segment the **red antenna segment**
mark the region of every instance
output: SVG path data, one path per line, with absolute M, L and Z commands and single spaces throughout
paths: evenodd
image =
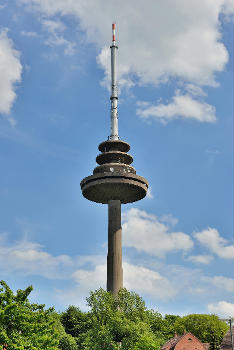
M 112 25 L 112 41 L 115 42 L 115 31 L 116 25 L 114 22 Z

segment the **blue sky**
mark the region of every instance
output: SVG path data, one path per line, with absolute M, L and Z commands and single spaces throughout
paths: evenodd
M 150 184 L 150 193 L 143 201 L 122 206 L 124 277 L 125 286 L 143 296 L 148 306 L 156 309 L 163 314 L 216 313 L 221 316 L 234 316 L 233 281 L 234 244 L 233 239 L 233 18 L 233 2 L 229 0 L 163 0 L 142 2 L 138 0 L 119 1 L 85 0 L 14 0 L 0 2 L 0 145 L 1 149 L 0 198 L 0 262 L 1 276 L 13 289 L 24 288 L 33 283 L 32 300 L 63 310 L 71 303 L 85 309 L 88 292 L 106 284 L 107 218 L 107 206 L 90 202 L 83 198 L 80 189 L 80 180 L 92 173 L 99 143 L 107 139 L 110 127 L 110 109 L 109 90 L 111 27 L 113 21 L 117 22 L 119 99 L 119 133 L 121 138 L 130 143 L 137 173 L 147 178 Z

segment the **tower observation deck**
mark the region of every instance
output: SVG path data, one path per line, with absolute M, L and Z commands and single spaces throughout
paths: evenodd
M 87 199 L 99 203 L 108 204 L 108 244 L 107 267 L 107 290 L 116 295 L 119 289 L 123 288 L 122 250 L 121 204 L 125 204 L 134 202 L 143 199 L 146 195 L 148 187 L 148 183 L 146 179 L 136 174 L 134 167 L 130 165 L 133 161 L 133 157 L 128 152 L 131 146 L 126 142 L 120 139 L 118 133 L 118 113 L 117 109 L 118 97 L 116 74 L 116 53 L 117 49 L 115 37 L 115 24 L 112 24 L 112 31 L 111 60 L 111 128 L 110 135 L 107 140 L 101 143 L 98 148 L 101 153 L 95 158 L 98 165 L 93 171 L 93 175 L 84 178 L 80 183 L 83 196 Z

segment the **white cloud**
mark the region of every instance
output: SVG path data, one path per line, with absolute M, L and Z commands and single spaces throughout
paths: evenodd
M 124 286 L 129 290 L 133 290 L 141 294 L 148 295 L 155 299 L 165 300 L 169 299 L 177 294 L 177 291 L 166 277 L 161 275 L 160 273 L 145 267 L 133 265 L 134 264 L 125 263 L 123 264 L 124 274 Z
M 177 289 L 173 287 L 169 280 L 158 272 L 151 269 L 123 262 L 124 280 L 123 284 L 128 290 L 132 290 L 140 294 L 148 295 L 155 300 L 167 300 L 173 297 L 177 294 Z M 76 283 L 75 287 L 68 290 L 57 290 L 57 297 L 65 303 L 78 305 L 84 307 L 83 303 L 81 301 L 87 296 L 90 291 L 101 287 L 105 289 L 106 287 L 106 263 L 98 264 L 91 269 L 79 269 L 74 272 L 72 276 Z
M 126 82 L 132 81 L 131 74 L 136 74 L 139 84 L 151 83 L 155 84 L 166 81 L 169 77 L 176 77 L 185 81 L 200 85 L 215 85 L 215 74 L 223 70 L 228 60 L 228 53 L 221 40 L 221 28 L 219 20 L 221 14 L 231 17 L 233 6 L 230 0 L 189 0 L 175 0 L 172 5 L 171 0 L 149 0 L 147 4 L 139 0 L 120 0 L 117 7 L 115 1 L 111 0 L 103 6 L 103 0 L 69 0 L 65 2 L 61 0 L 18 0 L 30 7 L 40 11 L 45 15 L 50 16 L 59 14 L 63 16 L 72 15 L 76 17 L 89 42 L 95 43 L 100 50 L 105 50 L 111 39 L 110 26 L 114 14 L 117 25 L 117 39 L 121 48 L 118 59 L 119 65 L 120 79 L 126 79 Z M 100 63 L 105 70 L 109 69 L 104 61 L 100 59 Z
M 106 264 L 101 264 L 103 265 L 96 265 L 94 269 L 90 270 L 84 269 L 80 269 L 74 272 L 72 275 L 75 281 L 79 284 L 79 288 L 83 289 L 86 293 L 91 290 L 92 290 L 96 289 L 100 287 L 105 288 L 106 280 L 106 274 L 107 276 L 106 269 Z
M 163 104 L 161 103 L 157 105 L 150 105 L 145 107 L 141 107 L 137 109 L 137 114 L 143 119 L 149 119 L 149 118 L 157 120 L 165 124 L 171 121 L 179 118 L 186 119 L 190 119 L 195 120 L 199 122 L 203 122 L 214 123 L 216 120 L 215 111 L 214 107 L 204 102 L 196 100 L 188 94 L 183 95 L 178 91 L 177 94 L 172 98 L 172 102 L 168 104 Z
M 205 294 L 207 290 L 207 286 L 204 283 L 202 279 L 203 274 L 201 270 L 196 268 L 189 268 L 185 266 L 172 264 L 163 264 L 159 270 L 161 274 L 169 279 L 174 289 L 178 295 L 183 295 L 184 297 L 188 294 L 191 298 L 191 295 L 196 295 Z
M 9 38 L 7 34 L 7 30 L 2 30 L 0 33 L 0 113 L 8 115 L 8 119 L 11 124 L 14 125 L 15 121 L 9 114 L 16 97 L 15 91 L 16 87 L 15 85 L 21 81 L 22 66 L 20 62 L 20 55 L 18 51 L 14 49 L 13 41 Z
M 55 297 L 59 299 L 66 307 L 69 304 L 76 304 L 84 309 L 84 301 L 90 290 L 94 290 L 100 287 L 106 289 L 106 256 L 102 255 L 84 256 L 71 257 L 67 255 L 63 254 L 56 256 L 46 251 L 40 244 L 24 239 L 18 242 L 13 243 L 7 243 L 8 236 L 6 233 L 0 235 L 0 268 L 2 276 L 12 274 L 19 276 L 41 276 L 48 279 L 59 279 L 65 281 L 65 286 L 63 290 L 61 289 L 56 290 Z M 177 295 L 189 296 L 194 295 L 198 296 L 203 295 L 209 295 L 210 300 L 220 294 L 220 291 L 225 292 L 233 292 L 233 279 L 222 276 L 206 277 L 200 269 L 192 269 L 179 265 L 169 265 L 157 262 L 153 258 L 153 264 L 146 258 L 143 263 L 123 262 L 124 280 L 124 285 L 127 289 L 135 291 L 141 295 L 148 297 L 152 300 L 161 300 L 165 301 L 176 298 Z M 142 212 L 141 214 L 146 220 L 155 221 L 155 216 Z M 66 281 L 69 281 L 69 288 L 66 287 Z M 174 220 L 171 224 L 175 224 Z
M 210 264 L 213 259 L 213 256 L 209 255 L 197 255 L 195 256 L 190 256 L 189 255 L 188 260 L 193 262 L 195 263 L 204 264 Z
M 124 285 L 127 289 L 136 291 L 141 293 L 150 295 L 157 299 L 167 299 L 176 294 L 176 291 L 172 287 L 168 279 L 164 277 L 157 272 L 153 270 L 143 267 L 124 262 L 123 264 L 124 278 Z M 80 269 L 74 272 L 72 276 L 81 289 L 88 293 L 89 290 L 93 290 L 101 287 L 105 288 L 106 282 L 106 264 L 96 265 L 92 270 Z
M 231 0 L 226 0 L 225 2 L 224 0 L 223 6 L 222 4 L 223 8 L 222 11 L 224 15 L 227 15 L 228 16 L 227 20 L 229 20 L 231 14 L 233 14 L 234 10 L 234 2 Z M 233 21 L 233 16 L 232 19 Z
M 221 153 L 218 149 L 210 148 L 209 148 L 205 150 L 206 156 L 207 154 L 207 163 L 209 166 L 213 166 L 217 158 Z
M 147 193 L 146 198 L 151 199 L 153 199 L 153 195 L 151 187 L 149 187 Z
M 222 276 L 216 276 L 212 277 L 204 277 L 204 280 L 212 284 L 216 287 L 226 291 L 229 292 L 234 292 L 234 279 Z
M 110 89 L 110 83 L 111 69 L 110 62 L 111 58 L 110 53 L 110 48 L 108 47 L 104 47 L 101 51 L 97 57 L 97 62 L 103 69 L 104 67 L 104 78 L 101 83 L 101 85 L 108 89 Z M 118 92 L 120 93 L 123 88 L 127 90 L 131 88 L 135 85 L 130 76 L 129 75 L 129 69 L 127 64 L 123 62 L 118 62 L 118 67 L 117 65 L 118 71 Z
M 70 257 L 66 255 L 62 255 L 54 256 L 46 252 L 40 244 L 33 242 L 28 241 L 25 239 L 20 241 L 13 244 L 7 244 L 7 235 L 0 235 L 0 266 L 1 274 L 14 273 L 21 275 L 39 275 L 51 279 L 61 279 L 66 278 L 68 270 L 75 264 Z
M 56 34 L 58 30 L 58 32 L 63 32 L 66 28 L 66 27 L 61 21 L 57 20 L 49 20 L 43 19 L 42 22 L 43 27 L 51 33 L 54 34 Z
M 91 264 L 90 268 L 82 266 L 78 269 L 74 270 L 70 277 L 73 279 L 74 284 L 67 289 L 65 284 L 63 289 L 57 289 L 56 292 L 55 297 L 66 307 L 70 305 L 74 305 L 78 306 L 84 310 L 88 308 L 87 307 L 85 301 L 86 297 L 88 296 L 90 291 L 93 291 L 101 287 L 101 288 L 106 289 L 106 265 L 103 261 L 104 256 L 95 259 L 91 256 L 85 256 L 84 259 L 84 264 Z M 80 262 L 83 260 L 82 257 Z
M 76 44 L 64 38 L 64 37 L 61 33 L 65 31 L 66 27 L 61 21 L 57 20 L 49 20 L 43 19 L 41 22 L 44 29 L 49 32 L 49 36 L 47 40 L 46 39 L 45 44 L 52 47 L 55 46 L 63 46 L 64 48 L 64 54 L 68 56 L 74 55 L 75 53 Z
M 234 279 L 223 276 L 207 276 L 202 269 L 198 268 L 190 268 L 186 266 L 180 265 L 160 263 L 156 262 L 151 269 L 156 269 L 158 273 L 169 281 L 175 293 L 175 296 L 183 296 L 184 299 L 188 298 L 191 299 L 191 295 L 196 297 L 198 301 L 200 297 L 205 298 L 210 302 L 213 300 L 217 300 L 217 298 L 225 298 L 226 295 L 230 296 L 230 293 L 233 293 L 234 287 Z M 147 267 L 151 265 L 149 264 Z
M 54 296 L 59 299 L 66 306 L 69 304 L 76 304 L 84 309 L 84 301 L 90 290 L 94 290 L 100 287 L 106 288 L 106 255 L 80 256 L 73 257 L 63 254 L 56 256 L 50 253 L 41 245 L 36 242 L 30 242 L 25 234 L 25 238 L 20 241 L 12 243 L 8 243 L 8 234 L 0 234 L 0 271 L 2 276 L 6 275 L 29 276 L 41 276 L 48 279 L 57 279 L 64 280 L 64 289 L 57 290 Z M 145 256 L 142 263 L 138 262 L 137 264 L 132 261 L 123 262 L 124 280 L 125 287 L 153 300 L 161 300 L 165 301 L 180 295 L 184 297 L 194 295 L 197 297 L 207 295 L 211 301 L 222 293 L 233 291 L 233 279 L 222 276 L 206 277 L 200 269 L 193 269 L 178 265 L 168 265 L 153 258 Z M 151 239 L 150 243 L 154 246 L 156 245 L 155 241 L 150 237 L 147 231 L 152 229 L 153 234 L 156 232 L 159 244 L 162 239 L 163 242 L 162 247 L 164 255 L 169 249 L 172 251 L 176 249 L 169 228 L 175 226 L 178 220 L 169 215 L 162 216 L 160 221 L 153 215 L 134 209 L 133 212 L 128 211 L 125 220 L 129 222 L 136 217 L 140 219 L 139 225 L 135 227 L 135 235 L 139 234 L 142 235 L 142 220 L 147 222 L 147 227 L 145 240 Z M 178 249 L 187 250 L 191 244 L 182 244 L 180 240 L 185 238 L 179 235 L 177 238 Z M 30 231 L 35 227 L 23 221 L 21 225 Z M 159 252 L 153 252 L 153 255 L 160 256 Z M 65 286 L 68 280 L 69 288 Z M 143 251 L 148 252 L 147 247 Z
M 173 227 L 178 223 L 178 219 L 174 217 L 170 214 L 165 214 L 160 217 L 160 221 L 164 223 L 168 226 Z
M 210 227 L 200 232 L 194 233 L 194 237 L 203 245 L 209 249 L 210 251 L 214 253 L 221 258 L 226 259 L 233 259 L 234 257 L 234 245 L 229 244 L 227 240 L 220 236 L 219 232 L 214 228 L 210 228 Z
M 64 46 L 64 54 L 67 56 L 71 56 L 75 54 L 75 47 L 76 47 L 75 43 L 72 42 L 66 39 L 62 36 L 58 36 L 54 37 L 50 37 L 46 42 L 47 45 L 52 46 Z
M 191 84 L 187 84 L 186 87 L 185 87 L 189 94 L 193 96 L 206 96 L 206 94 L 202 89 L 202 88 L 196 85 L 189 83 Z
M 231 19 L 233 12 L 233 5 L 232 0 L 174 0 L 172 4 L 171 0 L 148 0 L 147 4 L 139 0 L 119 0 L 117 7 L 115 0 L 109 0 L 105 7 L 102 0 L 66 0 L 17 0 L 29 8 L 40 12 L 49 18 L 48 23 L 53 22 L 52 17 L 74 16 L 77 20 L 80 28 L 85 35 L 87 42 L 96 44 L 98 50 L 97 57 L 97 62 L 104 71 L 104 78 L 101 84 L 110 88 L 110 52 L 109 45 L 111 41 L 111 22 L 114 18 L 117 24 L 117 40 L 119 47 L 117 67 L 120 92 L 123 87 L 128 89 L 136 85 L 142 86 L 149 84 L 156 86 L 171 79 L 180 87 L 182 83 L 188 93 L 175 95 L 170 103 L 166 104 L 150 105 L 146 108 L 138 108 L 138 114 L 143 118 L 153 118 L 165 123 L 179 118 L 188 119 L 204 122 L 216 122 L 214 107 L 198 99 L 206 95 L 201 87 L 208 86 L 217 87 L 216 74 L 223 71 L 229 58 L 228 52 L 222 41 L 220 18 Z M 55 30 L 46 43 L 51 46 L 64 46 L 66 55 L 72 55 L 75 51 L 75 44 L 54 33 L 61 27 L 55 28 L 51 25 L 49 29 Z
M 139 251 L 142 251 L 156 256 L 163 257 L 166 253 L 174 251 L 181 251 L 186 252 L 190 250 L 193 246 L 193 242 L 191 238 L 186 234 L 182 232 L 169 232 L 169 226 L 162 222 L 155 216 L 147 213 L 138 209 L 132 208 L 124 214 L 123 235 L 123 242 L 124 246 L 129 247 L 133 247 Z
M 221 154 L 221 152 L 220 151 L 216 149 L 208 148 L 205 152 L 209 155 L 216 156 Z
M 30 31 L 22 31 L 20 32 L 22 36 L 31 37 L 37 37 L 38 35 L 38 33 Z
M 209 277 L 204 275 L 203 271 L 199 269 L 190 268 L 180 265 L 170 265 L 156 262 L 152 264 L 144 258 L 144 263 L 135 264 L 132 262 L 123 262 L 124 288 L 135 291 L 144 297 L 148 297 L 152 300 L 161 300 L 165 301 L 171 299 L 175 299 L 177 295 L 181 295 L 185 298 L 194 294 L 197 298 L 206 296 L 211 300 L 220 295 L 220 291 L 222 291 L 222 295 L 226 292 L 231 292 L 233 289 L 233 279 L 222 276 Z M 81 257 L 80 261 L 81 265 L 72 275 L 75 285 L 71 288 L 57 291 L 57 297 L 65 303 L 72 303 L 84 306 L 79 302 L 86 297 L 90 290 L 98 289 L 99 287 L 106 288 L 106 256 L 86 257 Z M 82 267 L 82 262 L 87 265 Z
M 234 304 L 224 301 L 219 301 L 219 302 L 215 304 L 216 303 L 211 304 L 213 303 L 208 304 L 208 306 L 207 307 L 209 312 L 212 313 L 216 314 L 221 317 L 224 318 L 234 317 Z

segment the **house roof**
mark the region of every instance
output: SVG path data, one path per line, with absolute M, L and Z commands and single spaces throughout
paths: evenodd
M 221 344 L 220 350 L 221 349 L 222 350 L 232 350 L 231 338 L 231 334 L 230 329 L 225 335 Z M 232 333 L 234 338 L 234 325 L 232 328 Z
M 203 343 L 191 333 L 185 333 L 184 335 L 180 336 L 176 336 L 172 338 L 161 347 L 161 350 L 174 350 L 176 346 L 182 338 L 188 335 L 189 334 L 193 337 L 197 339 L 197 341 L 198 341 L 203 345 L 205 350 L 209 350 L 209 343 Z
M 175 336 L 165 343 L 161 349 L 162 350 L 166 350 L 173 349 L 178 342 L 183 336 Z

